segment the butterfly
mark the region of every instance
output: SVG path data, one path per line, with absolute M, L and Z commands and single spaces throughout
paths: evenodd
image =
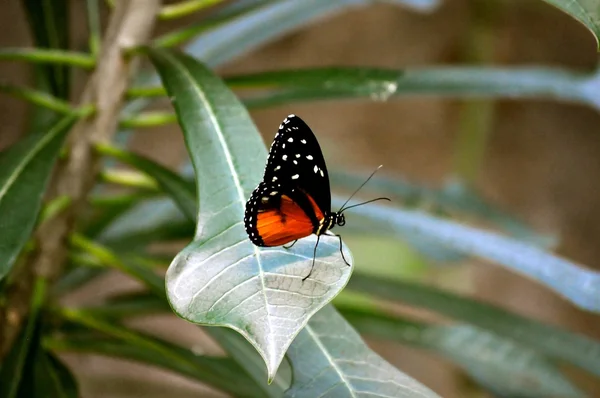
M 331 195 L 329 177 L 325 161 L 319 144 L 314 134 L 307 124 L 298 116 L 290 114 L 281 123 L 272 143 L 262 180 L 252 193 L 246 204 L 244 222 L 246 231 L 251 242 L 257 246 L 265 247 L 280 246 L 289 249 L 300 239 L 315 234 L 318 238 L 314 249 L 312 266 L 309 273 L 303 280 L 307 279 L 313 271 L 316 253 L 320 237 L 325 234 L 338 237 L 342 259 L 348 265 L 343 253 L 341 236 L 330 231 L 336 226 L 344 226 L 346 221 L 343 212 L 349 208 L 387 198 L 378 198 L 356 205 L 344 207 L 354 195 L 372 177 L 375 172 L 363 183 L 337 212 L 331 211 Z M 292 241 L 290 246 L 284 246 Z

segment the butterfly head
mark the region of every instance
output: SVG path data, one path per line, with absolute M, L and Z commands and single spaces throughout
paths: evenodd
M 334 219 L 334 225 L 342 226 L 346 225 L 344 224 L 346 223 L 344 214 L 340 211 L 341 212 L 334 213 L 332 214 Z

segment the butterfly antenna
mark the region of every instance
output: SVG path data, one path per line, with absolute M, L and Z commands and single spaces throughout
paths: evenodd
M 386 197 L 380 197 L 378 198 L 372 199 L 361 203 L 352 205 L 347 207 L 342 210 L 340 210 L 340 212 L 343 211 L 366 204 L 376 201 L 383 200 L 391 201 L 391 199 Z
M 359 192 L 362 188 L 374 175 L 382 166 L 383 165 L 379 165 L 364 182 L 360 185 L 341 207 L 339 211 L 340 212 L 344 211 L 347 208 L 343 207 L 352 199 L 355 194 Z M 356 205 L 352 206 L 349 207 L 355 207 Z M 376 200 L 381 199 L 380 197 Z

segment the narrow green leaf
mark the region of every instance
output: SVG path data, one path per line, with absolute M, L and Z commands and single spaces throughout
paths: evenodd
M 196 195 L 193 186 L 181 177 L 170 170 L 151 160 L 142 156 L 134 154 L 106 144 L 97 145 L 98 152 L 104 155 L 110 156 L 130 165 L 147 174 L 155 180 L 163 191 L 169 194 L 175 201 L 187 217 L 193 220 L 197 214 Z
M 43 134 L 31 135 L 21 140 L 11 147 L 0 153 L 0 280 L 4 277 L 10 270 L 17 256 L 27 241 L 34 227 L 41 205 L 46 185 L 66 134 L 77 117 L 73 115 L 68 115 L 61 120 L 49 131 Z
M 74 234 L 71 238 L 71 242 L 74 247 L 91 256 L 98 260 L 99 263 L 109 267 L 113 267 L 139 280 L 143 280 L 155 294 L 159 296 L 164 295 L 164 281 L 156 276 L 152 269 L 142 266 L 132 258 L 123 259 L 118 256 L 107 248 L 95 242 L 91 241 L 79 234 Z
M 97 57 L 99 53 L 101 45 L 101 35 L 102 35 L 100 23 L 100 9 L 99 0 L 86 0 L 86 9 L 87 19 L 89 34 L 89 48 L 92 56 Z
M 186 51 L 193 54 L 197 58 L 204 61 L 210 67 L 218 66 L 275 38 L 299 28 L 318 18 L 328 17 L 354 7 L 362 7 L 372 5 L 374 0 L 331 0 L 327 1 L 315 0 L 298 1 L 294 0 L 267 1 L 264 6 L 251 11 L 244 16 L 233 20 L 203 34 L 187 47 Z M 396 0 L 395 3 L 408 4 L 425 3 L 413 0 L 401 1 Z M 440 2 L 431 0 L 427 3 L 435 6 Z
M 543 0 L 546 2 L 558 8 L 571 16 L 586 26 L 595 37 L 598 48 L 600 49 L 600 5 L 597 0 Z
M 199 11 L 217 4 L 223 0 L 185 0 L 175 4 L 171 4 L 163 6 L 159 14 L 159 18 L 166 20 L 180 18 L 184 17 Z
M 130 129 L 150 127 L 155 127 L 175 123 L 177 120 L 176 116 L 171 112 L 159 111 L 146 111 L 133 116 L 122 117 L 119 123 L 119 127 L 125 129 Z
M 485 98 L 494 97 L 517 98 L 546 98 L 563 101 L 583 103 L 600 110 L 600 96 L 596 89 L 599 84 L 599 73 L 578 73 L 562 69 L 541 67 L 513 68 L 452 67 L 397 70 L 368 68 L 313 68 L 276 71 L 229 77 L 225 80 L 232 88 L 259 89 L 264 91 L 243 97 L 248 106 L 261 107 L 292 102 L 364 97 L 381 101 L 400 96 L 431 95 L 456 98 L 474 97 Z
M 78 398 L 79 394 L 77 382 L 70 370 L 54 355 L 44 350 L 40 347 L 38 350 L 34 366 L 34 373 L 32 382 L 29 387 L 33 389 L 33 394 L 27 394 L 23 397 L 32 398 Z
M 328 305 L 315 314 L 307 325 L 298 335 L 289 349 L 288 356 L 292 364 L 293 372 L 293 382 L 291 388 L 286 392 L 285 397 L 305 398 L 322 397 L 358 397 L 362 396 L 387 397 L 439 397 L 435 393 L 408 376 L 400 372 L 367 347 L 359 335 L 338 313 L 333 306 Z
M 213 358 L 196 354 L 190 350 L 173 344 L 169 342 L 137 331 L 131 330 L 111 320 L 99 318 L 97 313 L 73 309 L 61 309 L 60 314 L 67 320 L 110 336 L 112 339 L 93 337 L 64 336 L 59 339 L 46 338 L 44 342 L 45 347 L 58 351 L 69 351 L 94 353 L 134 360 L 169 370 L 205 383 L 237 396 L 246 397 L 260 397 L 259 390 L 254 382 L 235 362 L 225 358 Z M 230 381 L 236 379 L 236 384 Z
M 541 398 L 550 396 L 571 397 L 583 397 L 582 393 L 551 363 L 547 359 L 528 347 L 484 330 L 466 325 L 441 326 L 421 323 L 391 316 L 374 309 L 364 310 L 349 308 L 338 308 L 343 316 L 362 334 L 381 339 L 396 341 L 433 351 L 449 359 L 465 370 L 472 378 L 489 391 L 498 396 L 530 398 Z
M 267 364 L 269 379 L 271 381 L 290 343 L 312 315 L 333 298 L 347 283 L 351 270 L 343 261 L 339 253 L 338 241 L 334 236 L 321 239 L 314 271 L 309 280 L 301 281 L 311 267 L 315 237 L 304 239 L 289 250 L 278 248 L 260 248 L 252 244 L 248 238 L 243 225 L 245 202 L 260 180 L 266 158 L 266 151 L 259 134 L 245 109 L 223 83 L 207 68 L 190 57 L 161 50 L 150 50 L 150 58 L 157 69 L 173 102 L 195 170 L 200 204 L 195 238 L 173 261 L 167 273 L 166 282 L 169 301 L 176 312 L 187 320 L 200 324 L 226 326 L 238 331 L 256 348 Z M 351 259 L 350 253 L 346 251 L 346 258 Z
M 38 316 L 45 299 L 47 287 L 47 283 L 45 279 L 39 277 L 36 281 L 31 299 L 29 315 L 23 330 L 11 348 L 10 352 L 1 364 L 0 371 L 0 397 L 5 398 L 16 398 L 23 381 L 23 372 L 26 366 L 26 360 L 32 350 L 36 350 L 37 339 L 33 339 L 38 323 Z
M 544 247 L 553 246 L 556 242 L 555 238 L 537 233 L 524 223 L 488 202 L 472 189 L 457 181 L 450 181 L 440 188 L 434 188 L 423 184 L 413 183 L 400 177 L 391 178 L 380 175 L 375 175 L 364 189 L 380 192 L 386 196 L 391 197 L 392 201 L 400 200 L 404 207 L 422 206 L 427 207 L 433 206 L 457 216 L 473 216 L 492 223 L 520 240 Z M 365 175 L 352 174 L 342 171 L 330 171 L 332 184 L 339 188 L 353 189 L 365 180 Z
M 93 57 L 87 54 L 70 51 L 54 50 L 46 50 L 37 48 L 33 49 L 29 48 L 5 48 L 0 50 L 0 60 L 22 61 L 43 64 L 69 65 L 86 69 L 92 69 L 95 65 L 95 61 Z
M 13 96 L 24 100 L 38 106 L 49 109 L 62 114 L 75 113 L 76 109 L 67 102 L 45 92 L 17 86 L 10 84 L 0 82 L 0 91 Z
M 356 215 L 378 222 L 380 233 L 399 234 L 400 236 L 408 234 L 425 238 L 436 244 L 498 263 L 514 271 L 531 278 L 550 288 L 581 308 L 589 311 L 600 312 L 600 272 L 587 269 L 580 265 L 521 242 L 507 237 L 430 216 L 424 213 L 373 204 L 354 209 Z
M 69 45 L 69 10 L 68 1 L 64 0 L 24 0 L 23 4 L 29 21 L 29 25 L 35 42 L 35 47 L 44 49 L 64 51 L 68 49 Z M 61 99 L 68 99 L 70 91 L 70 72 L 68 66 L 64 65 L 57 64 L 53 65 L 38 65 L 36 69 L 40 71 L 49 88 L 48 94 Z
M 595 375 L 600 375 L 600 342 L 584 336 L 514 314 L 500 308 L 471 299 L 429 287 L 401 281 L 393 281 L 362 275 L 356 274 L 347 287 L 352 290 L 367 293 L 373 296 L 391 300 L 396 300 L 415 307 L 426 308 L 485 329 L 499 336 L 512 339 L 516 342 L 535 350 L 549 357 L 567 361 L 586 370 Z

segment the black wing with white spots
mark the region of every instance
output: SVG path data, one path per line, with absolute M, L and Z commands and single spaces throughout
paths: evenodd
M 318 206 L 324 214 L 329 213 L 331 209 L 331 198 L 329 178 L 324 158 L 319 144 L 313 132 L 301 118 L 293 114 L 285 118 L 279 128 L 271 147 L 263 178 L 263 182 L 279 187 L 284 191 L 294 188 L 299 188 L 312 197 Z
M 246 204 L 244 223 L 247 233 L 252 242 L 259 246 L 276 246 L 309 235 L 319 228 L 320 222 L 330 214 L 331 202 L 329 179 L 323 155 L 315 135 L 302 119 L 294 115 L 289 115 L 280 125 L 271 147 L 264 174 L 263 180 L 253 192 Z

